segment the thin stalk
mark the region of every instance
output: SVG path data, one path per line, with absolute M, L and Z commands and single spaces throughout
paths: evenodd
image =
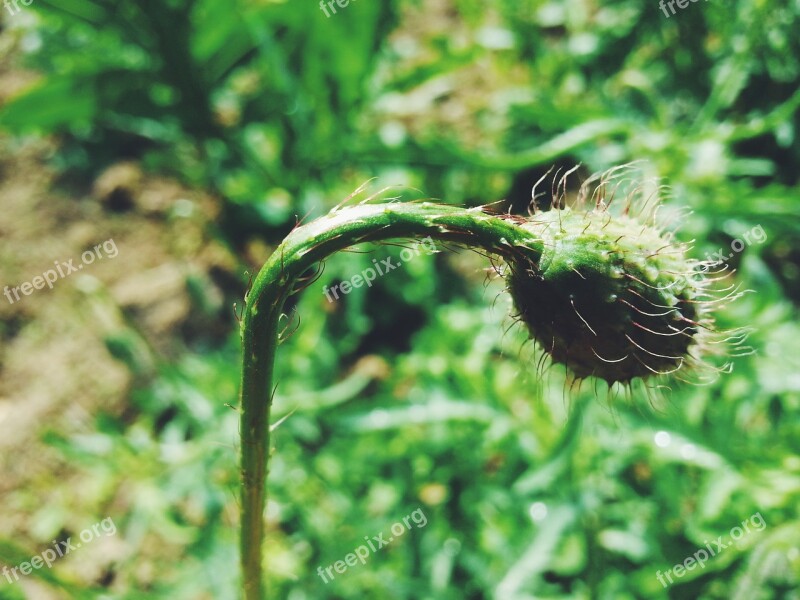
M 262 559 L 267 468 L 269 457 L 269 427 L 274 361 L 279 334 L 279 322 L 286 299 L 292 294 L 296 280 L 311 267 L 338 251 L 359 243 L 392 239 L 425 237 L 459 244 L 505 257 L 515 255 L 537 260 L 544 246 L 531 230 L 522 227 L 515 219 L 487 214 L 480 209 L 469 209 L 426 203 L 392 203 L 379 205 L 362 205 L 338 209 L 321 218 L 294 230 L 274 252 L 255 278 L 247 298 L 241 328 L 242 342 L 241 421 L 241 463 L 242 497 L 240 545 L 244 594 L 245 600 L 261 600 L 266 597 L 263 586 Z

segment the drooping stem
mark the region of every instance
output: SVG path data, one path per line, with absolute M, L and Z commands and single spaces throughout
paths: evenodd
M 292 293 L 297 279 L 311 267 L 338 251 L 362 242 L 424 237 L 455 243 L 505 257 L 522 255 L 535 262 L 542 252 L 542 243 L 529 228 L 522 228 L 516 220 L 506 217 L 490 215 L 479 209 L 469 209 L 426 203 L 393 203 L 377 205 L 362 205 L 340 209 L 294 230 L 275 251 L 254 279 L 247 300 L 241 328 L 243 354 L 241 392 L 241 463 L 242 495 L 240 545 L 245 600 L 262 600 L 265 596 L 262 580 L 262 550 L 264 534 L 264 511 L 266 499 L 266 479 L 269 454 L 269 422 L 274 362 L 279 333 L 279 322 L 286 299 Z

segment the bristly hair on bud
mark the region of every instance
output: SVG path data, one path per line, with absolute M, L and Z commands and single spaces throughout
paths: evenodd
M 577 378 L 598 377 L 610 385 L 669 374 L 686 380 L 689 373 L 694 381 L 707 381 L 709 376 L 729 369 L 730 365 L 715 367 L 703 360 L 708 354 L 724 354 L 729 346 L 741 347 L 747 333 L 742 330 L 724 333 L 715 330 L 713 311 L 743 295 L 738 286 L 721 287 L 718 282 L 729 278 L 732 272 L 724 265 L 715 271 L 713 263 L 689 259 L 690 245 L 674 240 L 674 233 L 656 222 L 665 187 L 653 181 L 639 181 L 631 164 L 591 176 L 582 184 L 576 200 L 567 203 L 566 180 L 576 167 L 557 180 L 553 178 L 551 210 L 539 211 L 535 185 L 528 217 L 509 217 L 543 238 L 544 251 L 539 255 L 528 255 L 522 250 L 507 260 L 506 281 L 516 309 L 516 317 L 526 324 L 531 337 L 554 362 L 564 365 Z

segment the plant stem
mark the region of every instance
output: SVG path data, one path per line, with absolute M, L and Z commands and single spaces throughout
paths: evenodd
M 311 267 L 338 251 L 362 242 L 429 236 L 434 239 L 456 243 L 504 257 L 521 256 L 536 261 L 542 252 L 542 243 L 531 230 L 523 227 L 513 218 L 489 215 L 480 209 L 469 209 L 426 203 L 391 203 L 379 205 L 362 205 L 338 209 L 321 218 L 294 230 L 274 252 L 255 278 L 247 298 L 241 329 L 243 354 L 241 392 L 241 465 L 242 495 L 240 545 L 244 593 L 245 600 L 262 600 L 265 596 L 262 581 L 262 555 L 267 468 L 269 456 L 269 421 L 274 361 L 279 335 L 279 322 L 286 299 L 293 293 L 296 280 Z

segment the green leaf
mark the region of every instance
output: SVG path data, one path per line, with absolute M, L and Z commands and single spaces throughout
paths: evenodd
M 31 90 L 16 97 L 0 111 L 0 126 L 16 133 L 39 132 L 47 132 L 68 126 L 72 127 L 90 124 L 97 110 L 97 104 L 93 86 L 81 77 L 55 77 L 44 81 Z

